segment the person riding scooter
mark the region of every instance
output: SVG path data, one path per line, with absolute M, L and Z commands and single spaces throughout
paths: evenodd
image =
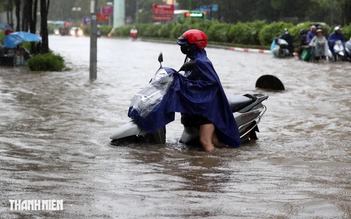
M 279 36 L 279 38 L 285 40 L 288 44 L 287 48 L 289 51 L 289 55 L 292 56 L 293 56 L 294 52 L 294 42 L 293 38 L 289 32 L 287 28 L 285 28 L 283 34 Z
M 134 25 L 130 31 L 130 37 L 133 39 L 137 39 L 138 35 L 138 31 Z
M 334 47 L 336 43 L 336 42 L 340 41 L 342 45 L 343 51 L 345 50 L 345 39 L 342 33 L 342 30 L 340 26 L 336 26 L 334 29 L 334 32 L 329 36 L 328 40 L 329 48 L 334 58 L 335 61 L 336 59 L 336 55 L 337 55 L 335 51 Z

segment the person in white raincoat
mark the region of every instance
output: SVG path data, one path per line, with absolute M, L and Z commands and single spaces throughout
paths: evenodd
M 328 56 L 329 49 L 328 46 L 328 41 L 324 35 L 324 31 L 322 29 L 318 29 L 316 32 L 316 36 L 314 36 L 309 45 L 312 47 L 312 58 L 313 56 L 315 60 L 326 59 Z

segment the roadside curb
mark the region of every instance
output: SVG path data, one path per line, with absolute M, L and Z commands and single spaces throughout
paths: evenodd
M 268 54 L 272 54 L 270 50 L 257 49 L 243 48 L 233 47 L 229 47 L 229 50 L 243 52 L 251 52 L 255 53 Z
M 212 48 L 225 49 L 233 51 L 244 52 L 256 53 L 265 54 L 271 54 L 273 53 L 269 50 L 260 49 L 246 48 L 234 47 L 230 47 L 214 45 L 208 45 L 208 47 Z M 300 55 L 296 52 L 294 52 L 293 56 L 297 56 Z

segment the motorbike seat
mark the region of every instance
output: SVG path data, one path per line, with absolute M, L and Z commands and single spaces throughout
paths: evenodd
M 239 111 L 249 105 L 254 102 L 256 98 L 254 96 L 250 95 L 239 95 L 228 98 L 228 99 L 232 112 L 236 112 Z

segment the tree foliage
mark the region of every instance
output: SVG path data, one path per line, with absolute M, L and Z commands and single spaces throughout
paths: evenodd
M 51 52 L 48 53 L 35 55 L 28 60 L 28 66 L 31 71 L 64 71 L 65 69 L 64 58 L 58 54 L 55 54 Z
M 273 39 L 283 34 L 285 28 L 288 28 L 290 33 L 294 38 L 294 44 L 298 46 L 302 38 L 301 39 L 300 30 L 309 29 L 311 25 L 316 23 L 307 22 L 301 23 L 296 25 L 288 22 L 276 22 L 268 23 L 263 21 L 243 22 L 239 22 L 235 24 L 232 24 L 215 21 L 188 20 L 184 22 L 173 22 L 160 25 L 161 24 L 137 24 L 136 27 L 139 30 L 138 35 L 143 38 L 151 38 L 172 40 L 176 42 L 177 37 L 189 29 L 199 29 L 205 32 L 211 44 L 220 44 L 238 46 L 242 46 L 250 48 L 269 48 Z M 124 26 L 116 29 L 114 33 L 115 36 L 124 37 L 129 37 L 129 32 L 132 26 Z M 348 39 L 351 37 L 351 24 L 343 27 L 344 36 Z M 319 26 L 326 31 L 327 36 L 335 30 L 326 24 L 320 23 Z
M 192 0 L 178 0 L 179 4 L 179 8 L 188 9 L 195 10 L 204 5 L 218 4 L 218 12 L 214 12 L 214 17 L 224 22 L 233 23 L 260 20 L 265 20 L 269 22 L 276 22 L 280 21 L 293 22 L 314 21 L 325 22 L 334 25 L 338 24 L 345 25 L 351 23 L 351 0 L 234 0 L 214 0 L 210 1 L 204 0 L 200 0 L 196 1 Z
M 264 20 L 268 22 L 278 22 L 280 21 L 297 23 L 307 21 L 313 21 L 324 22 L 334 26 L 338 24 L 345 25 L 351 23 L 351 0 L 195 0 L 177 0 L 178 4 L 178 9 L 187 9 L 196 10 L 205 5 L 209 6 L 214 4 L 218 5 L 218 11 L 212 11 L 211 16 L 213 19 L 228 23 L 247 22 L 258 20 Z M 54 20 L 63 20 L 75 22 L 81 22 L 84 16 L 89 16 L 90 5 L 88 0 L 56 0 L 50 2 L 50 12 L 47 19 Z M 152 21 L 151 17 L 152 13 L 152 4 L 157 3 L 162 3 L 162 0 L 125 0 L 125 12 L 127 21 L 134 23 L 148 23 Z M 21 7 L 15 7 L 20 2 L 26 2 L 35 0 L 0 0 L 0 11 L 5 10 L 10 24 L 14 24 L 13 17 L 22 16 L 16 12 L 22 10 Z M 109 2 L 113 2 L 113 0 L 97 0 L 100 6 L 105 5 Z M 75 8 L 80 10 L 71 10 Z
M 48 25 L 47 24 L 49 8 L 50 4 L 50 0 L 40 0 L 40 8 L 41 20 L 40 31 L 42 38 L 42 42 L 40 50 L 41 53 L 48 53 L 49 51 L 48 29 Z

